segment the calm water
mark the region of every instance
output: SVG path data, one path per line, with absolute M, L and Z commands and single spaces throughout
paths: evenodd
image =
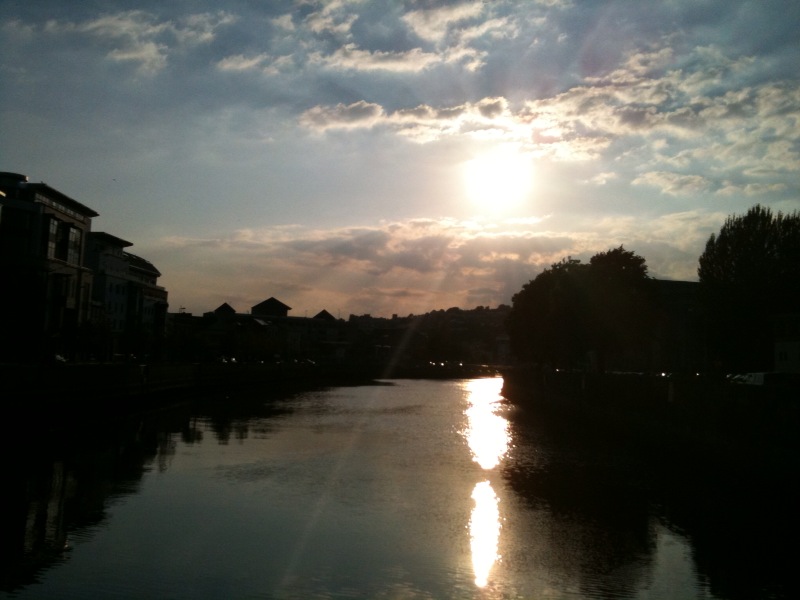
M 3 598 L 145 598 L 149 599 L 394 598 L 794 598 L 793 552 L 782 545 L 796 541 L 793 501 L 733 481 L 715 482 L 712 474 L 654 464 L 654 457 L 617 443 L 600 432 L 579 435 L 563 424 L 542 423 L 513 411 L 500 397 L 501 378 L 464 381 L 397 381 L 384 385 L 328 389 L 272 399 L 254 392 L 101 427 L 95 426 L 62 438 L 32 430 L 5 455 L 6 497 L 13 500 L 3 519 Z

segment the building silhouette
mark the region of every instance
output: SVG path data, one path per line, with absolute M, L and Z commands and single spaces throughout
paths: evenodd
M 167 306 L 167 292 L 155 283 L 160 273 L 153 265 L 141 258 L 124 251 L 131 243 L 111 235 L 91 232 L 92 219 L 99 213 L 44 183 L 31 183 L 25 175 L 0 171 L 0 275 L 4 284 L 4 293 L 0 295 L 0 359 L 4 362 L 23 362 L 70 359 L 108 359 L 121 352 L 151 352 L 157 348 L 157 339 L 162 337 Z
M 251 307 L 251 314 L 258 316 L 277 317 L 287 317 L 291 307 L 272 297 L 271 297 Z
M 89 239 L 87 261 L 94 274 L 94 283 L 92 291 L 93 311 L 92 323 L 102 334 L 103 347 L 96 349 L 106 357 L 121 358 L 132 354 L 141 358 L 146 354 L 158 354 L 165 326 L 167 307 L 167 291 L 156 283 L 161 274 L 151 262 L 124 250 L 134 244 L 105 232 L 90 232 Z
M 168 314 L 167 356 L 172 359 L 205 362 L 279 364 L 312 364 L 320 366 L 345 366 L 378 369 L 382 373 L 408 372 L 421 366 L 455 364 L 471 365 L 504 364 L 509 361 L 508 337 L 503 326 L 509 307 L 503 305 L 495 309 L 479 307 L 474 310 L 448 309 L 422 315 L 386 318 L 351 314 L 347 320 L 335 317 L 324 308 L 311 317 L 289 316 L 291 307 L 272 297 L 251 307 L 250 312 L 239 312 L 227 302 L 199 317 L 183 312 Z

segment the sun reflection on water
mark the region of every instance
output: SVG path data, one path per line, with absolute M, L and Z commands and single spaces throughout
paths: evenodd
M 502 378 L 474 379 L 466 383 L 469 406 L 466 411 L 468 422 L 466 437 L 474 459 L 483 469 L 489 470 L 497 466 L 507 451 L 509 442 L 508 421 L 496 413 L 497 403 L 500 399 L 500 392 L 503 382 Z
M 475 461 L 485 470 L 490 470 L 497 466 L 508 451 L 509 443 L 509 422 L 496 412 L 503 382 L 501 378 L 471 380 L 464 386 L 468 394 L 468 407 L 465 412 L 468 420 L 468 424 L 464 434 Z M 476 587 L 485 587 L 488 583 L 490 571 L 499 558 L 498 547 L 501 525 L 499 510 L 499 500 L 490 482 L 486 480 L 476 484 L 471 496 L 475 503 L 469 523 L 470 539 L 473 569 Z
M 472 492 L 472 498 L 475 502 L 470 521 L 470 540 L 473 569 L 475 576 L 475 584 L 479 587 L 485 587 L 488 583 L 489 574 L 494 564 L 498 559 L 498 543 L 500 532 L 500 521 L 498 499 L 489 481 L 484 481 L 477 483 Z

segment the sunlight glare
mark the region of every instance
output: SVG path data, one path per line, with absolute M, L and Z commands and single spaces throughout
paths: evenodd
M 487 480 L 476 484 L 472 493 L 472 498 L 475 502 L 470 521 L 470 537 L 473 567 L 476 585 L 481 588 L 487 586 L 489 574 L 494 564 L 498 559 L 498 542 L 501 528 L 498 504 L 498 499 L 491 485 Z
M 480 210 L 496 212 L 510 209 L 521 205 L 531 191 L 532 185 L 532 167 L 531 160 L 516 149 L 507 147 L 499 147 L 464 163 L 463 168 L 464 183 L 468 197 Z
M 466 385 L 469 407 L 465 410 L 468 420 L 468 425 L 466 433 L 467 442 L 473 454 L 473 460 L 486 470 L 491 469 L 497 465 L 508 450 L 509 440 L 508 420 L 495 413 L 503 382 L 502 378 L 471 379 Z

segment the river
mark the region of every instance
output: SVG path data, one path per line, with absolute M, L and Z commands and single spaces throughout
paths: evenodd
M 336 598 L 413 599 L 486 598 L 599 599 L 796 598 L 793 552 L 783 545 L 796 542 L 796 500 L 712 473 L 693 473 L 691 467 L 669 468 L 646 453 L 596 432 L 574 431 L 568 423 L 540 422 L 501 399 L 502 378 L 451 381 L 399 380 L 372 385 L 278 394 L 251 390 L 215 396 L 148 415 L 54 431 L 28 424 L 6 424 L 20 430 L 3 455 L 6 506 L 2 521 L 3 558 L 1 598 L 29 599 L 329 599 Z

